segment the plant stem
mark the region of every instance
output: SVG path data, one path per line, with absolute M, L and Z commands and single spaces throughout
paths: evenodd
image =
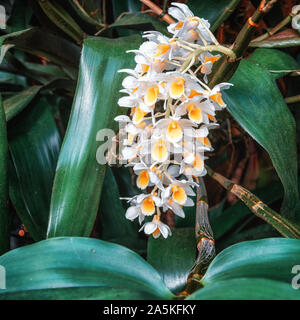
M 284 19 L 277 25 L 272 29 L 266 33 L 252 40 L 251 42 L 256 42 L 264 40 L 269 37 L 275 34 L 276 33 L 289 23 L 291 22 L 292 18 L 291 14 Z
M 191 64 L 191 63 L 194 59 L 195 62 L 196 57 L 203 52 L 209 51 L 209 52 L 213 51 L 217 51 L 223 53 L 228 56 L 232 59 L 235 60 L 236 58 L 236 56 L 234 52 L 230 49 L 226 47 L 219 45 L 208 45 L 206 46 L 201 46 L 196 49 L 188 56 L 186 60 L 182 65 L 180 70 L 182 71 L 187 69 Z
M 210 225 L 208 217 L 208 211 L 207 194 L 203 178 L 200 178 L 198 182 L 199 186 L 197 189 L 196 219 L 195 228 L 195 235 L 196 237 L 198 254 L 194 266 L 190 272 L 187 281 L 186 287 L 183 292 L 180 293 L 183 295 L 189 295 L 201 287 L 202 287 L 200 280 L 204 275 L 210 263 L 215 256 L 215 244 L 213 236 L 213 232 Z
M 242 0 L 232 0 L 225 9 L 215 22 L 213 24 L 210 29 L 211 29 L 212 33 L 213 32 L 220 26 L 223 21 L 224 21 L 230 16 L 237 6 L 241 1 Z
M 155 12 L 155 13 L 161 17 L 161 19 L 165 21 L 170 24 L 175 22 L 172 17 L 165 13 L 161 8 L 151 1 L 149 0 L 139 0 L 143 3 Z
M 215 72 L 210 80 L 209 85 L 212 88 L 221 82 L 229 80 L 237 68 L 239 63 L 239 60 L 244 52 L 247 48 L 251 40 L 252 35 L 262 17 L 271 9 L 273 5 L 277 0 L 262 0 L 260 6 L 256 10 L 251 18 L 249 18 L 247 22 L 239 33 L 232 47 L 232 51 L 236 54 L 236 59 L 228 59 L 225 57 L 221 58 L 217 63 L 216 61 L 214 68 Z
M 284 99 L 287 104 L 293 103 L 300 102 L 300 95 L 296 95 L 296 96 L 289 97 Z
M 259 198 L 243 187 L 236 184 L 230 180 L 219 174 L 215 172 L 210 168 L 206 166 L 207 171 L 210 176 L 217 181 L 227 190 L 231 192 L 244 202 L 254 214 L 268 223 L 274 227 L 279 233 L 285 237 L 289 238 L 293 238 L 300 239 L 300 229 L 295 225 L 287 219 L 283 217 L 263 203 Z

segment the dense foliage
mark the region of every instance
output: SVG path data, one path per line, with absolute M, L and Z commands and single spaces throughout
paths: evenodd
M 181 79 L 176 85 L 176 90 L 192 76 L 198 77 L 205 89 L 201 93 L 211 103 L 200 116 L 184 105 L 186 121 L 191 120 L 195 128 L 204 123 L 209 126 L 212 116 L 220 127 L 210 131 L 205 150 L 207 158 L 190 177 L 193 193 L 180 183 L 176 188 L 168 181 L 151 179 L 157 191 L 168 187 L 168 202 L 153 225 L 154 202 L 142 211 L 145 233 L 139 232 L 141 225 L 129 215 L 132 205 L 121 198 L 134 198 L 143 191 L 149 192 L 150 175 L 140 166 L 135 167 L 98 163 L 97 155 L 119 131 L 118 123 L 113 119 L 140 122 L 135 114 L 118 105 L 125 93 L 120 92 L 125 75 L 117 70 L 136 68 L 134 54 L 125 52 L 139 49 L 145 39 L 143 31 L 160 31 L 162 41 L 177 40 L 178 35 L 168 24 L 179 30 L 180 23 L 167 14 L 172 1 L 106 0 L 65 1 L 51 0 L 1 0 L 0 21 L 7 20 L 5 28 L 0 29 L 0 262 L 6 271 L 5 288 L 0 274 L 0 299 L 300 299 L 299 284 L 295 280 L 300 262 L 300 220 L 298 152 L 300 115 L 299 80 L 300 61 L 299 10 L 297 1 L 203 0 L 173 1 L 187 4 L 194 15 L 208 21 L 211 44 L 216 46 L 204 57 L 192 50 L 200 43 L 194 38 L 181 38 L 189 48 L 174 61 Z M 171 90 L 165 93 L 159 81 L 160 91 L 145 107 L 141 115 L 145 117 L 153 101 L 181 98 Z M 226 90 L 206 94 L 222 83 L 234 84 Z M 189 205 L 180 198 L 184 192 L 190 193 Z M 164 81 L 172 85 L 163 68 L 159 70 Z M 101 129 L 110 129 L 108 136 L 101 134 Z M 188 51 L 193 52 L 196 60 L 192 63 Z M 176 142 L 171 131 L 169 138 Z M 165 53 L 160 46 L 161 57 Z

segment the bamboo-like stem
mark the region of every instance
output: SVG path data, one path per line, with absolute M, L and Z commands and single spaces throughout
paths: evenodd
M 284 19 L 277 25 L 269 31 L 266 33 L 252 40 L 251 42 L 255 42 L 262 41 L 278 32 L 280 30 L 289 23 L 291 22 L 292 18 L 291 14 Z
M 186 287 L 183 292 L 180 293 L 183 295 L 189 295 L 203 286 L 200 281 L 204 275 L 210 263 L 215 256 L 215 244 L 213 236 L 213 232 L 210 225 L 208 217 L 208 211 L 207 194 L 203 178 L 200 178 L 198 184 L 199 182 L 199 187 L 197 187 L 196 219 L 195 228 L 195 233 L 197 244 L 198 255 L 194 265 L 189 274 Z
M 221 14 L 218 18 L 213 24 L 211 27 L 211 31 L 213 32 L 218 28 L 220 24 L 228 18 L 233 12 L 237 6 L 241 1 L 242 0 L 232 0 Z
M 293 103 L 300 102 L 300 95 L 296 95 L 296 96 L 289 97 L 284 99 L 287 104 Z
M 254 214 L 268 223 L 274 227 L 279 233 L 285 237 L 289 238 L 293 238 L 300 239 L 300 229 L 290 221 L 280 215 L 265 204 L 256 196 L 246 189 L 241 186 L 236 184 L 230 180 L 219 174 L 215 172 L 210 168 L 206 166 L 207 171 L 210 176 L 215 180 L 219 182 L 225 189 L 231 192 L 244 202 Z
M 254 13 L 252 17 L 248 19 L 247 22 L 239 33 L 232 47 L 233 52 L 236 54 L 237 59 L 227 59 L 226 57 L 219 59 L 219 61 L 215 63 L 214 71 L 216 71 L 210 81 L 208 85 L 212 88 L 219 83 L 225 81 L 225 82 L 229 80 L 238 66 L 240 58 L 248 46 L 251 40 L 252 35 L 262 17 L 271 9 L 273 5 L 278 0 L 262 0 L 259 7 Z
M 139 0 L 143 3 L 148 7 L 154 11 L 152 12 L 154 12 L 161 17 L 161 19 L 165 21 L 170 24 L 175 22 L 172 17 L 165 13 L 163 9 L 162 9 L 151 1 L 149 0 Z

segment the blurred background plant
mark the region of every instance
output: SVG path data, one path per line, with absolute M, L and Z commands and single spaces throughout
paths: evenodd
M 204 178 L 209 206 L 208 214 L 214 237 L 217 256 L 203 278 L 196 279 L 193 288 L 186 288 L 187 277 L 195 262 L 197 251 L 195 233 L 196 207 L 185 208 L 186 219 L 180 220 L 170 212 L 163 218 L 172 228 L 173 236 L 166 240 L 149 238 L 138 232 L 139 226 L 125 219 L 126 203 L 121 201 L 120 197 L 134 196 L 137 192 L 134 186 L 132 173 L 128 168 L 108 167 L 96 163 L 96 153 L 101 141 L 96 132 L 103 128 L 116 129 L 113 119 L 120 111 L 117 105 L 123 76 L 116 70 L 135 66 L 132 56 L 124 51 L 138 48 L 142 41 L 142 31 L 157 30 L 167 35 L 168 17 L 166 13 L 172 1 L 104 0 L 41 0 L 37 1 L 7 0 L 0 3 L 6 10 L 6 29 L 0 29 L 0 83 L 1 93 L 0 126 L 0 250 L 3 255 L 0 261 L 8 270 L 8 292 L 0 291 L 2 298 L 43 298 L 62 299 L 66 298 L 135 299 L 185 297 L 201 287 L 192 297 L 201 299 L 238 298 L 287 298 L 300 299 L 298 291 L 291 288 L 291 268 L 300 261 L 299 240 L 283 239 L 281 233 L 272 226 L 250 211 L 257 202 L 250 203 L 250 208 L 210 176 Z M 298 174 L 300 107 L 299 77 L 300 73 L 299 35 L 297 11 L 291 11 L 299 1 L 211 0 L 176 1 L 186 3 L 194 14 L 209 21 L 218 41 L 234 50 L 239 58 L 235 62 L 222 58 L 216 63 L 209 84 L 230 80 L 235 86 L 223 95 L 229 109 L 218 113 L 219 128 L 210 135 L 214 151 L 209 154 L 207 163 L 214 171 L 249 190 L 265 204 L 291 222 L 293 227 L 298 228 L 300 221 Z M 51 282 L 61 277 L 58 261 L 62 261 L 71 279 L 68 286 L 50 292 Z M 30 276 L 37 280 L 46 274 L 50 277 L 40 287 L 26 281 Z M 82 273 L 93 273 L 93 267 L 98 270 L 88 285 Z M 76 254 L 88 258 L 84 265 Z M 137 265 L 141 268 L 129 276 L 131 270 Z M 271 265 L 282 266 L 278 274 Z M 100 269 L 109 264 L 109 274 Z M 77 237 L 88 237 L 104 240 L 82 239 Z M 50 254 L 41 259 L 45 250 Z M 22 273 L 19 265 L 22 256 Z M 17 282 L 25 284 L 20 289 Z M 231 245 L 248 240 L 237 246 Z M 261 10 L 271 4 L 267 11 Z

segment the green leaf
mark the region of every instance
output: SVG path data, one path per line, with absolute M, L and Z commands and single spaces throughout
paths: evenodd
M 103 181 L 105 174 L 105 165 L 98 164 L 96 156 L 98 145 L 96 138 L 98 130 L 115 127 L 113 119 L 118 113 L 117 101 L 120 96 L 119 91 L 124 75 L 120 75 L 117 71 L 123 68 L 129 68 L 134 66 L 134 60 L 132 55 L 126 55 L 125 50 L 137 48 L 141 41 L 141 36 L 132 36 L 115 40 L 103 38 L 88 38 L 84 43 L 82 54 L 79 78 L 67 131 L 64 140 L 57 167 L 51 202 L 48 237 L 63 236 L 89 236 L 93 226 L 98 208 Z
M 146 243 L 145 239 L 140 238 L 138 231 L 140 227 L 138 224 L 126 219 L 125 215 L 126 211 L 122 204 L 117 183 L 111 168 L 108 167 L 106 171 L 105 177 L 103 185 L 103 190 L 101 194 L 100 211 L 101 235 L 101 239 L 119 244 L 127 247 L 130 249 L 143 254 L 146 250 Z
M 136 13 L 141 11 L 141 7 L 142 5 L 140 1 L 138 0 L 112 0 L 114 18 L 117 19 L 122 13 L 127 12 Z
M 256 49 L 251 55 L 248 60 L 261 66 L 268 70 L 275 79 L 279 78 L 287 74 L 292 70 L 296 70 L 300 68 L 300 67 L 296 60 L 286 53 L 282 51 L 274 49 Z M 285 73 L 284 70 L 288 70 Z M 278 72 L 282 70 L 283 72 Z
M 7 99 L 3 102 L 6 118 L 7 121 L 11 120 L 14 117 L 18 114 L 30 103 L 40 90 L 42 86 L 32 86 Z
M 1 254 L 9 250 L 9 241 L 10 237 L 9 228 L 9 223 L 8 200 L 8 144 L 7 137 L 6 120 L 3 106 L 1 96 L 0 97 L 0 254 Z
M 292 273 L 291 273 L 293 266 L 299 264 L 300 256 L 300 240 L 295 239 L 277 238 L 270 238 L 260 240 L 241 242 L 243 243 L 236 244 L 222 251 L 211 263 L 204 277 L 201 281 L 204 286 L 224 280 L 236 278 L 260 278 L 280 281 L 285 282 L 290 284 L 293 277 Z
M 76 73 L 78 66 L 80 55 L 80 48 L 73 43 L 65 39 L 48 32 L 47 30 L 40 28 L 32 28 L 9 34 L 0 37 L 0 45 L 5 44 L 13 44 L 17 48 L 21 50 L 35 55 L 39 55 L 46 58 L 51 61 L 61 66 L 66 67 L 70 70 L 70 72 Z
M 96 14 L 96 16 L 99 11 L 97 6 L 99 5 L 96 2 L 92 3 L 93 7 L 89 9 L 90 13 L 86 11 L 85 6 L 87 2 L 80 3 L 80 1 L 76 0 L 68 0 L 61 3 L 63 7 L 76 22 L 86 33 L 90 34 L 94 34 L 101 28 L 102 28 L 100 19 L 95 18 L 95 14 Z
M 218 27 L 228 16 L 228 9 L 234 10 L 241 0 L 220 0 L 216 1 L 204 0 L 188 0 L 187 4 L 189 8 L 194 14 L 196 16 L 207 19 L 214 27 L 213 30 L 214 32 Z
M 55 1 L 43 0 L 38 0 L 38 2 L 43 11 L 51 21 L 70 37 L 78 43 L 82 41 L 85 36 L 84 32 L 82 30 L 69 14 Z
M 300 300 L 299 291 L 292 288 L 291 284 L 281 282 L 272 280 L 256 278 L 238 278 L 224 281 L 219 281 L 218 283 L 214 283 L 204 288 L 197 291 L 187 298 L 186 300 Z
M 108 29 L 116 28 L 133 29 L 143 31 L 151 31 L 155 30 L 160 32 L 168 36 L 170 36 L 170 35 L 167 30 L 167 24 L 148 14 L 142 13 L 134 13 L 132 14 L 127 14 L 122 17 L 122 18 L 110 25 Z
M 25 29 L 29 27 L 29 23 L 32 15 L 32 8 L 24 1 L 13 1 L 13 6 L 12 11 L 7 22 L 6 31 L 10 33 Z
M 28 229 L 30 234 L 36 241 L 45 238 L 47 228 L 51 193 L 54 176 L 61 140 L 53 117 L 45 97 L 20 116 L 18 117 L 9 125 L 9 147 L 12 160 L 11 171 L 15 171 L 14 175 L 10 174 L 10 188 L 9 193 L 13 204 L 22 221 Z
M 273 164 L 284 187 L 285 194 L 283 206 L 283 211 L 287 218 L 295 219 L 295 212 L 299 197 L 298 190 L 297 165 L 297 157 L 295 135 L 295 121 L 273 79 L 269 72 L 260 66 L 244 59 L 240 64 L 236 72 L 230 81 L 235 85 L 224 93 L 224 99 L 228 105 L 227 109 L 245 130 L 268 152 Z
M 298 36 L 293 36 L 295 37 L 291 37 L 284 39 L 280 38 L 276 39 L 259 41 L 254 41 L 250 42 L 249 46 L 251 47 L 264 48 L 279 48 L 296 47 L 300 45 L 300 37 Z
M 300 240 L 281 238 L 271 238 L 260 240 L 243 242 L 232 246 L 224 250 L 215 257 L 201 281 L 204 288 L 197 291 L 188 298 L 191 299 L 274 299 L 300 299 L 300 291 L 292 288 L 292 281 L 295 275 L 292 271 L 294 266 L 299 264 L 300 254 Z
M 148 241 L 148 246 L 147 261 L 159 272 L 167 286 L 173 293 L 180 292 L 186 284 L 187 277 L 195 261 L 196 255 L 196 245 L 195 232 L 193 228 L 181 228 L 172 230 L 172 236 L 166 239 L 162 238 L 155 239 L 151 236 Z
M 16 249 L 0 257 L 0 264 L 6 268 L 6 290 L 0 290 L 0 299 L 7 299 L 111 299 L 172 299 L 172 295 L 163 282 L 157 271 L 139 256 L 128 249 L 121 246 L 100 240 L 89 238 L 63 237 L 50 239 Z

